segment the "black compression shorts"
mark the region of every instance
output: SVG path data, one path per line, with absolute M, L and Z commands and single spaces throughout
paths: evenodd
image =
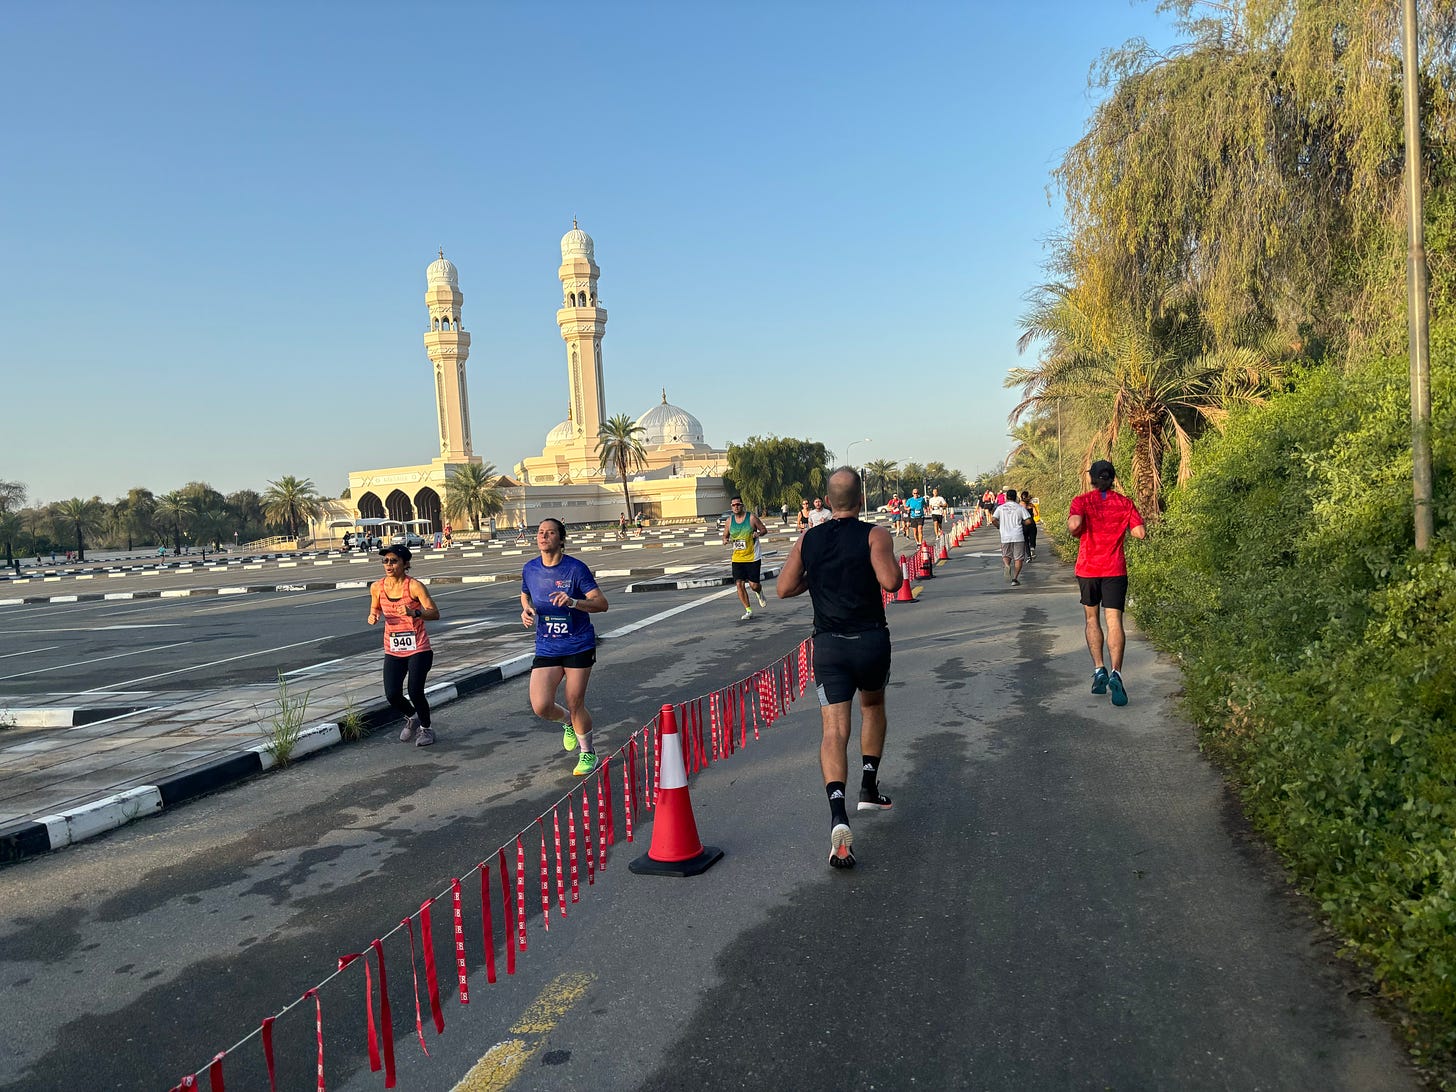
M 819 633 L 814 637 L 814 668 L 820 705 L 836 705 L 851 700 L 856 691 L 877 692 L 885 689 L 890 675 L 891 649 L 888 629 L 883 628 L 850 634 Z

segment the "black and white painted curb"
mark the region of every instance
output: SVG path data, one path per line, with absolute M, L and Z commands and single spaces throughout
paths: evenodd
M 220 756 L 205 765 L 162 778 L 154 784 L 133 787 L 103 799 L 89 802 L 66 812 L 49 815 L 0 830 L 0 865 L 39 855 L 89 839 L 177 805 L 220 790 L 271 769 L 278 764 L 271 743 L 260 743 Z M 426 690 L 432 709 L 494 686 L 530 671 L 534 654 L 526 653 Z M 328 721 L 303 730 L 293 744 L 288 757 L 289 763 L 343 742 L 339 723 Z M 382 702 L 364 711 L 364 727 L 371 730 L 398 721 L 398 714 Z M 56 710 L 57 714 L 85 714 L 89 718 L 81 723 L 94 723 L 93 710 Z M 45 726 L 66 726 L 59 722 Z
M 205 588 L 136 591 L 104 593 L 81 593 L 51 596 L 29 596 L 0 599 L 0 606 L 94 602 L 101 601 L 209 597 L 261 593 L 367 589 L 372 581 L 365 579 L 334 581 L 301 581 Z M 520 573 L 499 573 L 467 576 L 423 577 L 420 582 L 426 585 L 512 583 L 519 585 Z M 683 565 L 598 570 L 595 574 L 599 579 L 611 577 L 664 576 L 679 572 L 692 572 L 703 566 Z

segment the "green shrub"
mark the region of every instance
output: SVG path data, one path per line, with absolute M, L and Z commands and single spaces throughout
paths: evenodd
M 1156 643 L 1177 656 L 1184 669 L 1188 709 L 1200 724 L 1204 746 L 1227 766 L 1252 821 L 1272 840 L 1296 878 L 1389 991 L 1415 1014 L 1410 1037 L 1418 1055 L 1456 1073 L 1456 556 L 1449 539 L 1455 505 L 1451 460 L 1456 434 L 1451 412 L 1456 339 L 1448 326 L 1432 336 L 1437 546 L 1424 557 L 1413 553 L 1409 396 L 1405 360 L 1376 360 L 1345 372 L 1320 370 L 1299 376 L 1291 392 L 1231 418 L 1222 434 L 1206 436 L 1196 447 L 1196 478 L 1170 494 L 1166 516 L 1148 543 L 1130 551 L 1134 617 Z

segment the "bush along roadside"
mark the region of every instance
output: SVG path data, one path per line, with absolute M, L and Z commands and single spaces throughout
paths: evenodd
M 1404 1027 L 1415 1057 L 1447 1087 L 1456 1087 L 1456 552 L 1450 542 L 1456 508 L 1452 461 L 1456 432 L 1451 410 L 1456 354 L 1449 331 L 1432 338 L 1437 546 L 1422 557 L 1413 552 L 1409 403 L 1405 360 L 1376 361 L 1342 374 L 1328 369 L 1301 377 L 1290 394 L 1231 418 L 1223 432 L 1199 441 L 1196 478 L 1174 493 L 1155 537 L 1130 552 L 1134 617 L 1156 645 L 1178 657 L 1184 671 L 1187 706 L 1201 729 L 1204 748 L 1225 766 L 1252 821 L 1276 847 L 1296 880 L 1381 985 L 1411 1015 Z

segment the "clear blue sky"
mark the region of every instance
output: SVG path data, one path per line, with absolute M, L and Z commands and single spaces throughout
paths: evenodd
M 1138 34 L 1166 46 L 1175 33 L 1150 2 L 1087 0 L 889 5 L 864 3 L 69 3 L 8 4 L 0 60 L 5 166 L 0 172 L 0 363 L 5 405 L 0 477 L 27 483 L 31 503 L 206 481 L 225 493 L 293 473 L 337 496 L 349 470 L 426 461 L 437 453 L 430 365 L 423 349 L 425 270 L 440 245 L 460 269 L 475 450 L 503 470 L 540 449 L 567 402 L 564 348 L 557 330 L 559 240 L 575 216 L 594 239 L 609 322 L 603 346 L 608 412 L 640 415 L 666 395 L 699 418 L 712 445 L 770 434 L 816 439 L 855 460 L 942 461 L 972 476 L 1005 458 L 1013 393 L 1004 389 L 1027 291 L 1045 278 L 1046 241 L 1062 222 L 1049 175 L 1092 111 L 1086 75 L 1100 51 Z

